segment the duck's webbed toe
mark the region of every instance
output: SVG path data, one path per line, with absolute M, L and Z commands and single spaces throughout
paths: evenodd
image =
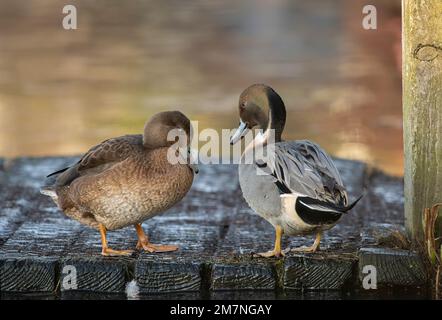
M 269 251 L 261 253 L 254 253 L 253 256 L 256 257 L 261 257 L 268 258 L 275 257 L 279 258 L 280 257 L 284 257 L 286 252 L 285 250 L 278 250 L 280 251 L 274 250 L 270 250 L 272 251 Z
M 116 250 L 109 248 L 103 248 L 101 254 L 104 256 L 130 256 L 135 252 L 132 250 Z
M 175 245 L 166 245 L 156 244 L 150 243 L 148 236 L 145 234 L 141 224 L 136 224 L 135 227 L 137 232 L 138 238 L 138 242 L 136 248 L 139 250 L 143 250 L 147 251 L 151 253 L 170 252 L 175 251 L 179 249 L 179 247 Z
M 270 251 L 262 253 L 256 253 L 252 256 L 259 257 L 269 258 L 272 257 L 281 257 L 285 256 L 285 252 L 281 249 L 281 240 L 283 232 L 283 230 L 280 226 L 276 226 L 275 229 L 275 242 L 274 249 Z
M 314 253 L 319 250 L 321 237 L 321 232 L 318 232 L 315 239 L 314 243 L 309 247 L 305 246 L 297 248 L 294 248 L 290 249 L 290 252 L 307 253 Z
M 170 252 L 175 251 L 179 249 L 179 247 L 175 245 L 168 245 L 154 244 L 150 243 L 147 241 L 144 242 L 138 241 L 136 248 L 140 251 L 142 249 L 151 253 Z

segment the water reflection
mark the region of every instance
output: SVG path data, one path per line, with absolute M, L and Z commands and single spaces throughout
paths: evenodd
M 71 1 L 78 9 L 78 30 L 64 31 L 61 26 L 63 2 L 54 0 L 0 0 L 0 156 L 75 154 L 108 137 L 140 131 L 146 118 L 161 110 L 179 108 L 194 120 L 200 121 L 200 128 L 234 128 L 237 123 L 236 105 L 239 93 L 251 83 L 264 82 L 274 86 L 283 97 L 289 111 L 285 137 L 290 139 L 307 138 L 318 142 L 334 155 L 367 161 L 394 174 L 402 174 L 401 88 L 394 50 L 400 26 L 397 22 L 400 11 L 399 1 L 372 0 L 382 14 L 377 31 L 363 31 L 360 25 L 363 1 L 302 1 L 284 0 L 270 1 L 258 0 L 236 1 L 138 1 L 122 2 L 117 0 Z

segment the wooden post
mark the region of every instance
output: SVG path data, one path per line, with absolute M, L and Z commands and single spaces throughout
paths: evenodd
M 413 240 L 423 241 L 423 227 L 422 218 L 424 208 L 429 207 L 438 202 L 442 202 L 442 0 L 402 0 L 403 40 L 403 111 L 405 166 L 404 178 L 405 188 L 405 220 L 408 233 Z M 442 224 L 439 224 L 439 233 L 442 229 Z

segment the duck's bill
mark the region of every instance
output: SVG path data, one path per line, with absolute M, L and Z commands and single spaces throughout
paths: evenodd
M 197 163 L 198 157 L 198 153 L 197 151 L 190 148 L 189 147 L 189 152 L 188 150 L 189 156 L 189 165 L 190 169 L 195 173 L 193 174 L 197 174 L 199 173 L 199 169 Z
M 179 164 L 186 164 L 195 174 L 199 174 L 199 169 L 197 164 L 198 162 L 198 153 L 196 150 L 192 149 L 189 146 L 185 148 L 180 148 L 176 151 L 178 151 L 178 159 L 174 158 L 173 158 L 171 164 L 176 164 L 177 159 Z M 176 153 L 174 151 L 173 156 L 174 157 L 175 157 Z
M 238 128 L 234 134 L 230 139 L 230 144 L 232 145 L 239 141 L 243 136 L 245 136 L 249 129 L 248 128 L 246 123 L 245 123 L 241 120 Z
M 191 164 L 189 165 L 190 169 L 195 173 L 193 174 L 198 174 L 199 172 L 199 170 L 198 165 L 194 164 Z

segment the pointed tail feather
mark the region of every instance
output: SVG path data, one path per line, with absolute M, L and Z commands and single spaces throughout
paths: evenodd
M 48 178 L 55 175 L 62 173 L 69 169 L 69 167 L 66 167 L 66 168 L 59 170 L 50 174 L 45 177 Z
M 299 204 L 311 210 L 319 212 L 325 212 L 337 214 L 341 214 L 346 213 L 352 209 L 359 201 L 364 195 L 360 195 L 354 202 L 347 206 L 339 206 L 335 204 L 328 202 L 308 197 L 298 197 Z
M 342 209 L 344 213 L 345 213 L 351 210 L 361 199 L 364 195 L 365 194 L 361 194 L 354 202 L 347 206 L 343 208 Z

